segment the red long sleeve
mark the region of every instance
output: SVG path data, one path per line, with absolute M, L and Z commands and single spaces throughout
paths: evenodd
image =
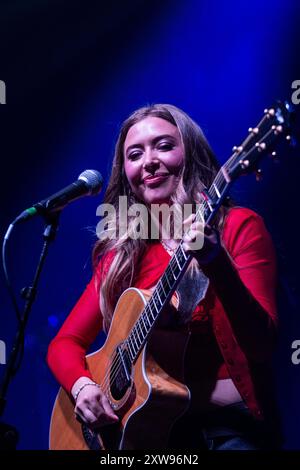
M 224 228 L 223 237 L 224 244 L 232 259 L 235 267 L 243 284 L 247 287 L 249 291 L 261 305 L 272 320 L 276 322 L 277 311 L 276 304 L 277 269 L 275 252 L 272 240 L 270 235 L 266 228 L 262 218 L 254 212 L 245 208 L 237 208 L 230 211 Z
M 223 233 L 223 242 L 230 255 L 230 259 L 224 250 L 208 265 L 203 267 L 203 271 L 210 279 L 217 298 L 214 309 L 213 315 L 215 322 L 229 321 L 233 332 L 238 343 L 248 357 L 262 362 L 271 355 L 274 343 L 277 318 L 276 313 L 276 262 L 274 250 L 270 235 L 266 229 L 262 218 L 249 209 L 233 209 L 228 216 Z M 227 342 L 224 333 L 225 324 L 223 325 L 221 334 L 217 328 L 215 333 L 221 343 Z M 226 315 L 220 315 L 220 310 L 225 311 Z
M 85 290 L 67 318 L 57 335 L 50 344 L 48 349 L 47 360 L 49 366 L 59 383 L 69 392 L 77 379 L 82 376 L 92 377 L 87 367 L 85 359 L 86 351 L 95 339 L 97 335 L 102 328 L 102 317 L 99 305 L 99 298 L 96 285 L 96 280 L 101 282 L 100 275 L 100 270 L 101 266 L 99 266 Z

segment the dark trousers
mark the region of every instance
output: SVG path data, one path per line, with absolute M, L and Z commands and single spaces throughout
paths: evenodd
M 175 425 L 170 438 L 170 448 L 183 449 L 191 448 L 201 450 L 275 450 L 280 448 L 279 442 L 279 432 L 273 427 L 269 426 L 266 422 L 255 419 L 247 407 L 242 401 L 234 404 L 221 407 L 216 407 L 204 413 L 183 416 Z

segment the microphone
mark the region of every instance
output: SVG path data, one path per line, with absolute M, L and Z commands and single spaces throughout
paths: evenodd
M 25 210 L 13 221 L 12 225 L 25 221 L 37 215 L 46 215 L 53 212 L 59 211 L 71 202 L 83 196 L 96 195 L 101 191 L 103 183 L 102 175 L 97 170 L 86 170 L 80 174 L 77 181 L 71 184 L 49 197 L 35 204 L 31 207 Z

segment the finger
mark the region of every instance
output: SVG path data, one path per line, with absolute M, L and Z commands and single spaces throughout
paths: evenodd
M 203 223 L 202 223 L 199 221 L 194 221 L 191 225 L 191 227 L 189 227 L 193 230 L 196 230 L 202 233 L 204 232 L 204 230 Z
M 184 225 L 190 225 L 196 218 L 196 214 L 191 214 L 190 216 L 186 218 L 183 222 Z
M 104 420 L 108 423 L 109 422 L 114 422 L 118 420 L 118 416 L 114 414 L 114 413 L 106 397 L 101 398 L 101 394 L 99 394 L 93 398 L 88 404 L 88 407 L 93 413 L 97 418 L 99 421 L 99 419 Z
M 189 233 L 185 234 L 184 238 L 183 239 L 184 246 L 183 248 L 187 251 L 192 251 L 201 249 L 203 247 L 204 239 L 203 233 L 202 231 L 194 230 L 190 230 Z
M 196 239 L 195 241 L 189 242 L 184 242 L 182 245 L 183 248 L 185 252 L 195 252 L 201 249 L 202 249 L 203 245 L 199 242 L 198 243 Z
M 90 409 L 86 408 L 83 410 L 77 410 L 75 414 L 76 415 L 76 419 L 80 422 L 82 422 L 88 425 L 93 425 L 97 423 L 98 419 Z
M 103 414 L 104 410 L 102 405 L 100 401 L 100 395 L 97 400 L 95 396 L 95 398 L 90 400 L 87 406 L 96 417 L 99 418 L 100 415 Z
M 184 236 L 183 241 L 187 243 L 192 242 L 196 239 L 197 233 L 196 231 L 192 230 L 191 230 L 186 234 Z
M 191 251 L 189 246 L 188 243 L 184 242 L 182 245 L 183 248 L 185 252 L 187 252 Z
M 109 417 L 114 421 L 118 421 L 119 419 L 118 417 L 113 411 L 106 396 L 104 395 L 102 395 L 100 401 L 104 410 L 105 414 Z
M 98 421 L 101 420 L 101 424 L 104 420 L 106 424 L 107 423 L 116 422 L 119 418 L 113 411 L 105 394 L 98 389 L 96 393 L 87 400 L 85 400 L 85 405 L 91 410 L 93 414 L 97 417 Z

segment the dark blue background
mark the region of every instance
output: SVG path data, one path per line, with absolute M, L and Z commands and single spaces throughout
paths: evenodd
M 136 108 L 152 102 L 172 103 L 185 110 L 201 125 L 220 161 L 224 162 L 231 154 L 231 147 L 245 139 L 248 128 L 259 121 L 265 107 L 271 105 L 275 99 L 291 99 L 293 80 L 300 79 L 299 54 L 299 2 L 293 0 L 251 1 L 145 1 L 119 2 L 112 0 L 106 5 L 96 1 L 18 1 L 0 3 L 0 79 L 6 82 L 8 104 L 0 106 L 1 196 L 1 238 L 14 217 L 26 207 L 74 181 L 85 168 L 96 168 L 108 179 L 114 144 L 121 121 Z M 91 274 L 90 254 L 95 238 L 93 230 L 97 223 L 96 208 L 102 201 L 101 197 L 78 200 L 63 211 L 57 239 L 51 247 L 27 329 L 25 353 L 21 369 L 10 386 L 4 420 L 16 426 L 20 433 L 19 449 L 47 449 L 50 416 L 58 386 L 45 364 L 47 346 L 81 293 Z M 274 362 L 287 449 L 300 449 L 300 412 L 298 404 L 300 367 L 291 363 L 291 343 L 300 336 L 298 268 L 299 264 L 298 215 L 298 192 L 299 148 L 282 151 L 280 164 L 263 161 L 264 180 L 258 185 L 253 176 L 244 177 L 236 184 L 233 194 L 239 203 L 249 206 L 263 215 L 275 242 L 279 258 L 281 285 L 281 335 Z M 41 220 L 34 220 L 14 230 L 8 246 L 9 271 L 16 292 L 31 282 L 41 247 L 43 224 Z M 11 348 L 17 325 L 1 276 L 0 339 L 6 342 L 8 354 Z M 0 364 L 1 376 L 6 367 Z

